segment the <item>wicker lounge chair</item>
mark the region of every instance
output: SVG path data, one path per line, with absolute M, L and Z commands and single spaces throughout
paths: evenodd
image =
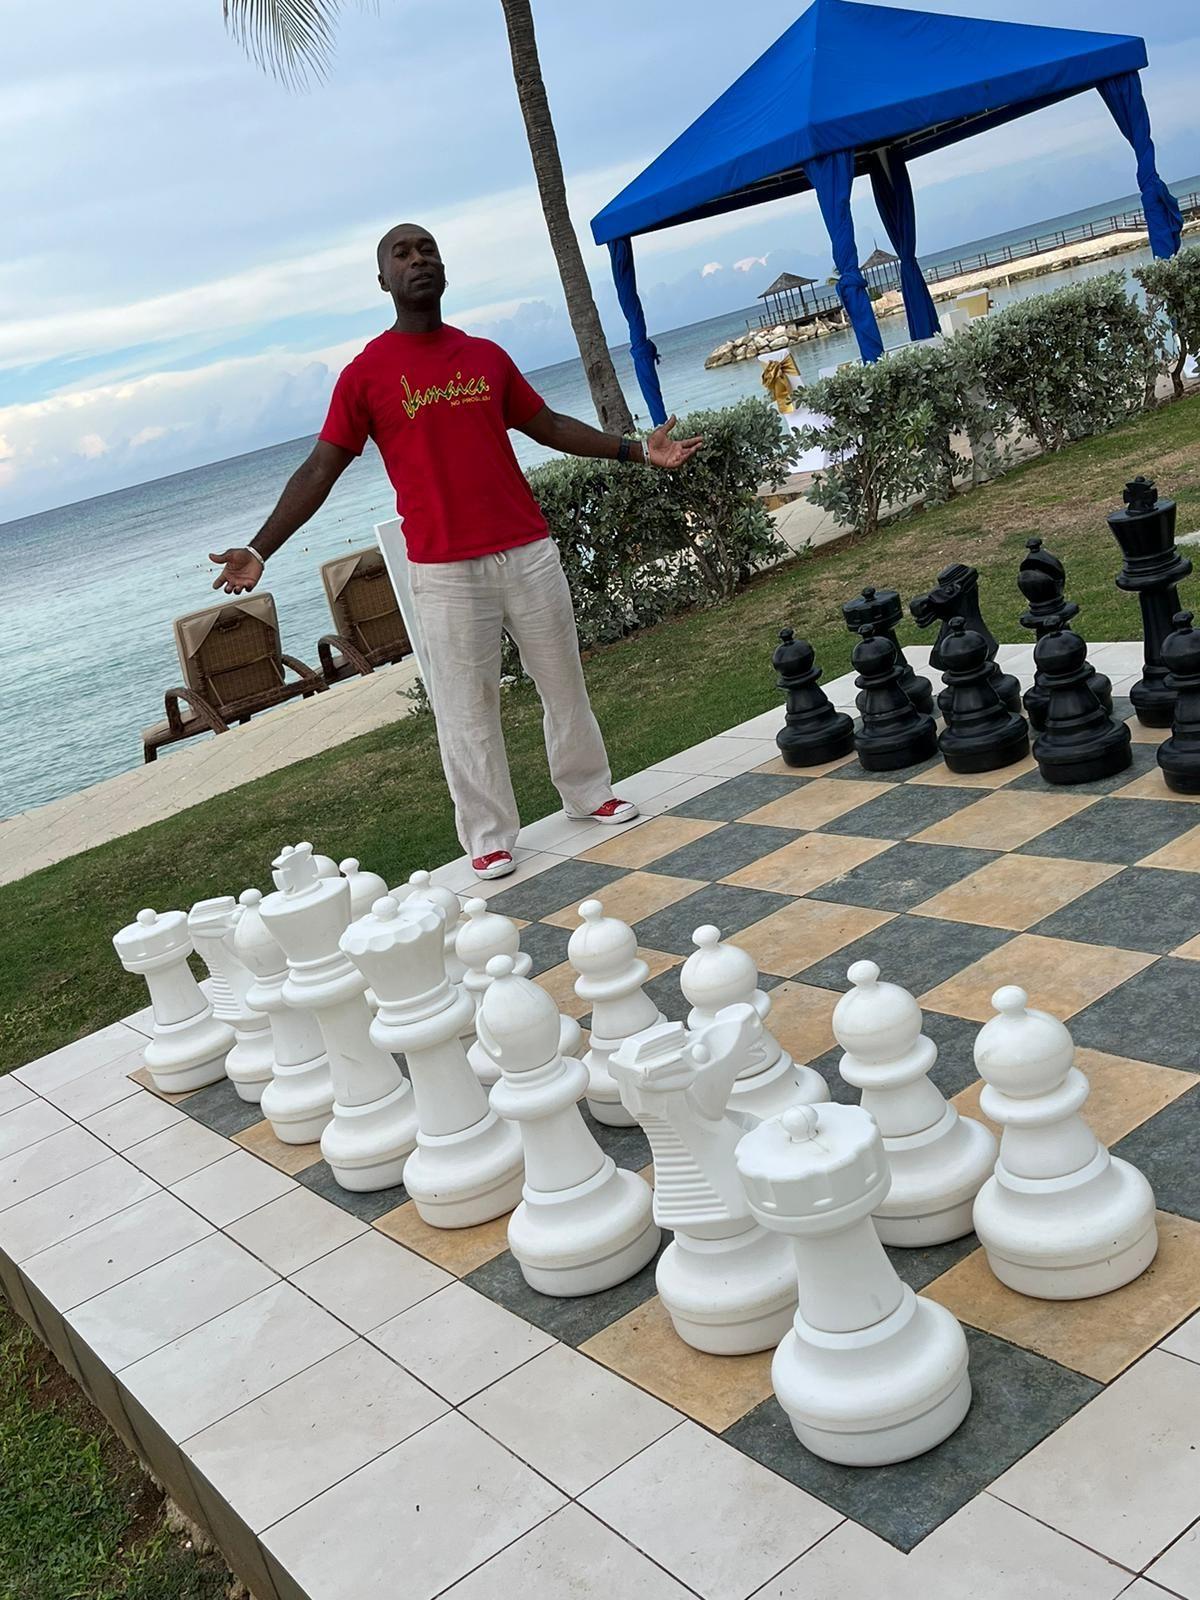
M 328 685 L 356 674 L 370 675 L 376 667 L 397 662 L 412 653 L 412 648 L 382 554 L 377 547 L 369 547 L 326 562 L 320 570 L 334 624 L 334 632 L 321 638 L 317 645 L 322 674 Z
M 308 697 L 328 687 L 319 674 L 299 660 L 282 652 L 275 602 L 269 591 L 249 595 L 175 619 L 173 628 L 184 684 L 165 692 L 166 719 L 143 730 L 144 761 L 154 761 L 159 749 L 204 732 L 223 733 L 234 723 L 245 723 L 256 713 L 298 696 Z M 294 681 L 285 680 L 285 667 L 297 675 Z

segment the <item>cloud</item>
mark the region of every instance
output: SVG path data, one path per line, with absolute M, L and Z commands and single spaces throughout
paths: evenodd
M 757 266 L 766 267 L 768 257 L 764 256 L 749 256 L 733 262 L 733 270 L 742 273 L 747 273 Z
M 723 270 L 722 263 L 715 261 L 709 261 L 701 270 L 701 278 L 707 278 Z
M 109 448 L 104 438 L 95 431 L 84 435 L 79 439 L 76 449 L 78 454 L 89 460 L 94 460 L 106 454 Z

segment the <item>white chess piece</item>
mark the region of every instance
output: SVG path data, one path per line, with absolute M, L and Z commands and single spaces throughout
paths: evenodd
M 583 1060 L 589 1075 L 586 1104 L 596 1120 L 610 1126 L 634 1126 L 636 1120 L 622 1104 L 618 1088 L 608 1069 L 609 1058 L 626 1038 L 668 1020 L 642 988 L 651 974 L 648 964 L 639 956 L 636 936 L 629 925 L 604 913 L 601 901 L 591 898 L 578 906 L 581 924 L 572 934 L 568 944 L 567 959 L 578 975 L 574 986 L 577 996 L 588 1004 L 592 1014 L 588 1048 Z
M 429 901 L 441 908 L 445 918 L 444 946 L 447 977 L 452 984 L 462 984 L 466 969 L 456 952 L 456 940 L 463 921 L 463 905 L 457 894 L 446 888 L 432 883 L 431 874 L 423 869 L 410 874 L 408 882 L 409 893 Z M 472 1030 L 468 1028 L 468 1037 Z
M 1027 1007 L 1027 994 L 1018 987 L 1003 987 L 991 997 L 998 1014 L 982 1026 L 975 1043 L 975 1063 L 984 1082 L 980 1110 L 1003 1128 L 995 1172 L 976 1197 L 974 1223 L 993 1273 L 1007 1286 L 1032 1297 L 1059 1300 L 1086 1298 L 1111 1291 L 1135 1279 L 1153 1261 L 1157 1248 L 1154 1194 L 1144 1176 L 1128 1162 L 1111 1156 L 1079 1113 L 1090 1091 L 1087 1079 L 1073 1063 L 1074 1047 L 1069 1030 L 1049 1013 Z
M 340 1186 L 356 1192 L 376 1191 L 402 1183 L 406 1159 L 416 1145 L 416 1113 L 411 1088 L 392 1058 L 370 1040 L 370 1011 L 364 998 L 365 980 L 337 944 L 349 921 L 350 893 L 348 881 L 339 875 L 321 879 L 310 847 L 302 843 L 272 863 L 285 887 L 261 901 L 260 914 L 288 958 L 289 973 L 283 989 L 286 1002 L 315 1015 L 325 1042 L 335 1094 L 333 1118 L 320 1137 L 322 1153 Z
M 334 1097 L 329 1061 L 318 1024 L 312 1013 L 287 1004 L 283 995 L 289 968 L 283 951 L 266 926 L 259 911 L 263 897 L 259 889 L 247 889 L 240 897 L 241 912 L 234 937 L 235 952 L 251 973 L 254 980 L 246 998 L 250 1007 L 269 1016 L 273 1049 L 272 1080 L 263 1090 L 261 1108 L 278 1140 L 287 1144 L 304 1144 L 318 1141 L 332 1117 Z
M 460 1035 L 474 1018 L 471 995 L 447 981 L 444 952 L 445 917 L 441 908 L 415 892 L 401 904 L 391 897 L 378 898 L 370 913 L 350 924 L 339 943 L 374 989 L 380 1007 L 369 1033 L 381 1050 L 404 1054 L 417 1109 L 417 1145 L 405 1168 L 404 1184 L 423 1221 L 437 1228 L 471 1227 L 507 1213 L 520 1202 L 524 1172 L 520 1131 L 497 1116 L 467 1059 Z
M 748 1132 L 736 1148 L 737 1166 L 757 1221 L 792 1238 L 799 1281 L 799 1303 L 794 1322 L 773 1356 L 771 1382 L 799 1440 L 817 1455 L 844 1466 L 870 1466 L 902 1461 L 931 1450 L 959 1426 L 971 1403 L 966 1337 L 954 1316 L 935 1301 L 918 1297 L 897 1277 L 870 1219 L 887 1192 L 890 1178 L 881 1136 L 871 1115 L 857 1105 L 797 1105 Z
M 387 882 L 378 874 L 362 867 L 358 858 L 349 857 L 338 863 L 338 871 L 350 882 L 351 898 L 351 920 L 355 919 L 368 913 L 376 900 L 388 894 Z
M 732 942 L 722 942 L 719 928 L 704 924 L 692 935 L 696 949 L 680 969 L 680 988 L 691 1009 L 686 1024 L 695 1033 L 710 1025 L 721 1010 L 736 1004 L 752 1004 L 764 1027 L 759 1045 L 733 1085 L 730 1108 L 762 1118 L 770 1117 L 797 1103 L 817 1103 L 829 1100 L 828 1084 L 814 1068 L 796 1063 L 766 1026 L 772 1005 L 769 994 L 758 988 L 758 968 L 750 955 Z
M 513 958 L 515 975 L 529 977 L 532 965 L 531 956 L 520 951 L 518 929 L 512 920 L 489 910 L 487 902 L 479 898 L 472 898 L 463 905 L 463 920 L 456 938 L 456 953 L 464 968 L 463 989 L 473 997 L 476 1018 L 485 992 L 492 980 L 487 971 L 488 962 L 496 955 L 507 955 Z M 499 1069 L 482 1045 L 474 1038 L 468 1049 L 468 1058 L 480 1082 L 489 1088 L 499 1078 Z M 567 1056 L 576 1056 L 581 1040 L 581 1031 L 576 1020 L 560 1013 L 560 1052 Z
M 315 852 L 311 843 L 304 842 L 295 846 L 285 846 L 280 853 L 280 858 L 273 864 L 272 880 L 277 890 L 282 890 L 284 886 L 280 871 L 280 862 L 287 859 L 294 850 L 306 850 L 310 854 L 319 878 L 332 878 L 339 875 L 338 865 L 332 858 Z
M 491 1091 L 491 1105 L 498 1115 L 520 1124 L 527 1173 L 522 1200 L 509 1220 L 508 1245 L 530 1286 L 543 1294 L 566 1297 L 593 1293 L 620 1283 L 638 1271 L 653 1257 L 661 1235 L 652 1218 L 652 1191 L 638 1174 L 619 1168 L 599 1147 L 576 1106 L 588 1084 L 587 1070 L 578 1059 L 563 1057 L 559 1050 L 559 1015 L 552 999 L 531 980 L 515 976 L 512 957 L 501 955 L 488 964 L 493 981 L 484 996 L 477 1023 L 477 1035 L 499 1065 L 501 1076 Z
M 923 1014 L 913 995 L 898 985 L 879 981 L 881 971 L 873 961 L 854 962 L 847 974 L 851 987 L 834 1008 L 832 1023 L 835 1036 L 844 1053 L 840 1063 L 841 1077 L 861 1091 L 861 1103 L 879 1125 L 891 1173 L 891 1188 L 873 1217 L 879 1237 L 886 1245 L 922 1247 L 962 1238 L 971 1232 L 974 1198 L 992 1172 L 996 1158 L 996 1140 L 982 1123 L 959 1114 L 927 1076 L 937 1060 L 937 1045 L 922 1032 Z
M 214 1016 L 213 1007 L 199 987 L 187 963 L 193 948 L 183 911 L 159 913 L 147 908 L 139 912 L 135 921 L 113 936 L 113 945 L 125 970 L 145 977 L 153 1008 L 153 1034 L 143 1056 L 156 1088 L 165 1093 L 182 1093 L 210 1085 L 225 1077 L 225 1059 L 235 1040 L 231 1026 Z
M 196 903 L 188 914 L 187 927 L 195 949 L 211 976 L 210 997 L 215 1015 L 233 1028 L 235 1043 L 226 1058 L 225 1071 L 241 1099 L 257 1105 L 272 1077 L 273 1055 L 269 1018 L 251 1007 L 248 997 L 254 978 L 235 952 L 235 934 L 242 911 L 233 896 L 221 896 Z
M 656 1264 L 656 1286 L 679 1337 L 695 1348 L 718 1355 L 743 1354 L 775 1347 L 790 1327 L 797 1303 L 796 1268 L 788 1240 L 761 1227 L 752 1217 L 733 1154 L 747 1127 L 726 1110 L 734 1078 L 759 1040 L 761 1025 L 753 1006 L 733 1006 L 691 1043 L 682 1023 L 667 1022 L 626 1040 L 608 1063 L 625 1105 L 645 1130 L 655 1159 L 654 1218 L 661 1227 L 674 1230 L 673 1239 Z

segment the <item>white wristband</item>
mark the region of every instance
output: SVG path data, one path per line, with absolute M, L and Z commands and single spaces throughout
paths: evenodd
M 245 546 L 245 550 L 259 560 L 261 569 L 265 570 L 265 557 L 252 546 Z

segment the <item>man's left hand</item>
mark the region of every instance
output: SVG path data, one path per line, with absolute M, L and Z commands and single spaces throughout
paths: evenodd
M 680 440 L 671 439 L 670 435 L 677 422 L 676 416 L 672 415 L 661 425 L 653 430 L 644 441 L 647 465 L 669 469 L 677 469 L 690 459 L 705 444 L 702 435 Z

